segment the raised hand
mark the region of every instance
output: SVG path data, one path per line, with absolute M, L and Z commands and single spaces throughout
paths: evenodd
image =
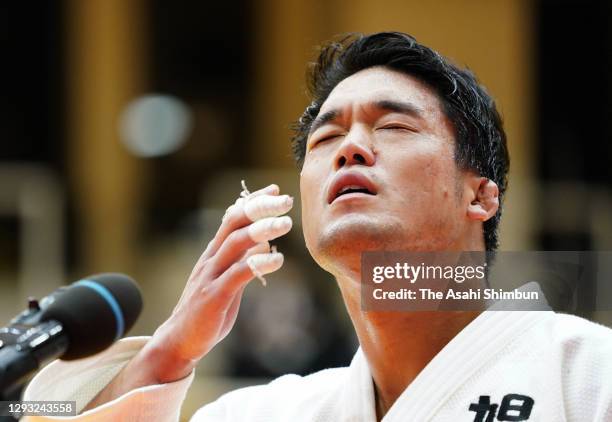
M 264 281 L 263 276 L 279 269 L 283 263 L 283 254 L 270 249 L 269 241 L 286 234 L 293 226 L 290 216 L 282 216 L 293 206 L 293 198 L 287 195 L 279 195 L 278 185 L 271 185 L 252 193 L 246 193 L 229 207 L 216 234 L 196 263 L 180 299 L 171 315 L 157 330 L 147 346 L 156 363 L 155 376 L 162 383 L 182 378 L 190 372 L 198 361 L 229 333 L 235 322 L 244 288 L 256 275 Z

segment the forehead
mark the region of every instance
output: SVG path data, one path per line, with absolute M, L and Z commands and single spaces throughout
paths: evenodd
M 397 100 L 412 104 L 426 111 L 436 114 L 441 111 L 440 101 L 434 91 L 428 86 L 414 77 L 400 72 L 382 67 L 372 67 L 358 72 L 343 80 L 335 87 L 321 107 L 320 113 L 324 113 L 330 110 L 343 108 L 358 105 L 364 105 L 381 100 Z

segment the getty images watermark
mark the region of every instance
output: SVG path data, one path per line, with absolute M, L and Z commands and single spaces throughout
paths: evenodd
M 572 251 L 554 252 L 530 251 L 530 252 L 366 252 L 362 253 L 362 308 L 371 311 L 430 311 L 434 310 L 477 311 L 486 309 L 495 310 L 551 310 L 577 312 L 612 309 L 612 289 L 606 280 L 612 279 L 612 252 Z

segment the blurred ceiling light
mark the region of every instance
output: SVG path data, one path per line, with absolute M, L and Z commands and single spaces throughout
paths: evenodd
M 120 116 L 119 129 L 121 139 L 130 152 L 139 157 L 155 157 L 169 154 L 179 149 L 186 141 L 192 129 L 193 123 L 192 113 L 187 105 L 179 99 L 173 96 L 157 94 L 150 94 L 136 98 L 127 105 Z

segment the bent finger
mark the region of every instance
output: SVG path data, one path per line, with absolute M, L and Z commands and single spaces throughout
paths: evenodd
M 252 247 L 258 243 L 267 242 L 284 235 L 290 231 L 292 226 L 292 219 L 288 216 L 283 216 L 279 217 L 270 217 L 259 220 L 230 234 L 217 253 L 209 261 L 207 272 L 215 277 L 221 274 L 229 268 L 233 263 L 237 261 L 245 254 L 246 250 Z
M 244 260 L 239 261 L 234 264 L 216 280 L 214 284 L 215 288 L 220 296 L 226 298 L 231 298 L 232 303 L 236 294 L 250 281 L 257 276 L 262 276 L 276 271 L 282 267 L 284 260 L 283 254 L 279 252 L 271 252 L 269 253 L 253 255 Z

